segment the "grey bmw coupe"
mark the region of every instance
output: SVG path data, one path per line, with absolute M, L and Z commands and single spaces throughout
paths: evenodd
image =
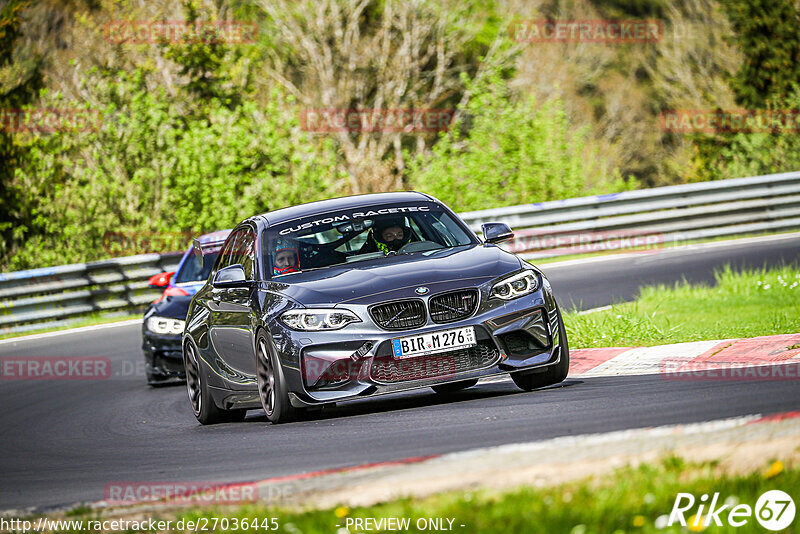
M 550 286 L 542 272 L 496 245 L 514 236 L 507 224 L 484 223 L 482 242 L 453 211 L 433 197 L 415 191 L 354 196 L 315 202 L 253 216 L 241 222 L 230 234 L 221 249 L 206 284 L 194 296 L 188 310 L 182 344 L 189 399 L 195 416 L 203 424 L 241 420 L 248 409 L 263 409 L 271 423 L 290 422 L 301 410 L 345 400 L 431 386 L 437 393 L 449 393 L 473 386 L 482 378 L 509 374 L 518 387 L 528 391 L 563 381 L 568 373 L 569 350 L 564 325 Z

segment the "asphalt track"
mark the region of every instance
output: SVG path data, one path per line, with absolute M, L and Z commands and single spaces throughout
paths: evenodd
M 296 423 L 273 427 L 255 410 L 244 422 L 202 428 L 193 418 L 183 387 L 146 388 L 140 365 L 140 325 L 129 325 L 0 343 L 0 358 L 38 356 L 109 358 L 116 375 L 104 380 L 60 381 L 0 381 L 0 509 L 45 508 L 77 502 L 103 500 L 106 485 L 124 482 L 250 481 L 284 475 L 570 435 L 693 422 L 758 413 L 765 414 L 800 409 L 799 381 L 695 382 L 666 381 L 657 376 L 568 379 L 563 386 L 525 393 L 506 382 L 484 384 L 448 398 L 423 390 L 378 399 L 349 402 Z M 800 264 L 800 236 L 779 239 L 757 240 L 553 266 L 544 266 L 562 306 L 587 309 L 633 298 L 641 285 L 681 281 L 712 281 L 712 271 L 727 262 L 736 268 Z

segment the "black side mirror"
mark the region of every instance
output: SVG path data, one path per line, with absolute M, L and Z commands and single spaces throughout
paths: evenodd
M 243 287 L 249 284 L 245 277 L 243 266 L 239 264 L 234 264 L 221 269 L 214 275 L 213 284 L 216 287 Z
M 492 223 L 483 223 L 482 228 L 485 243 L 495 244 L 503 242 L 513 238 L 514 235 L 510 227 L 504 223 L 490 222 Z

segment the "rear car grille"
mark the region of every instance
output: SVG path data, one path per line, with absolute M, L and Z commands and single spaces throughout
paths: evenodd
M 418 327 L 426 324 L 427 318 L 424 304 L 421 300 L 413 299 L 397 301 L 376 305 L 370 308 L 369 312 L 375 322 L 381 327 L 388 330 L 400 330 Z
M 396 359 L 389 357 L 375 358 L 371 367 L 370 373 L 373 380 L 384 383 L 393 383 L 441 377 L 447 377 L 466 371 L 482 369 L 490 366 L 498 359 L 499 353 L 490 342 L 481 342 L 477 345 L 469 348 L 414 358 Z
M 478 294 L 477 290 L 463 290 L 434 296 L 429 301 L 430 314 L 433 321 L 437 323 L 445 323 L 457 321 L 471 316 L 475 311 L 478 301 Z

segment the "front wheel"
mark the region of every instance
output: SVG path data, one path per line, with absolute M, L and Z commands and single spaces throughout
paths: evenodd
M 215 403 L 208 389 L 207 380 L 202 371 L 198 357 L 197 350 L 192 342 L 188 341 L 184 348 L 184 361 L 186 376 L 186 382 L 188 395 L 194 415 L 201 424 L 207 425 L 225 422 L 243 421 L 247 410 L 225 410 L 218 407 Z
M 298 412 L 296 408 L 291 405 L 284 377 L 279 363 L 268 347 L 265 334 L 261 333 L 257 339 L 256 363 L 257 367 L 257 378 L 260 401 L 269 421 L 274 424 L 286 423 L 296 419 Z
M 544 387 L 562 382 L 567 376 L 569 368 L 569 348 L 564 323 L 560 312 L 557 308 L 560 358 L 559 362 L 548 367 L 544 371 L 538 370 L 517 372 L 511 374 L 512 379 L 517 386 L 526 391 Z

